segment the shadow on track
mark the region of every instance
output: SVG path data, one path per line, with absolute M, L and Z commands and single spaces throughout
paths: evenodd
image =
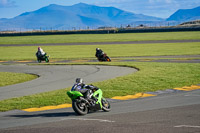
M 40 117 L 61 117 L 72 116 L 76 116 L 76 113 L 74 112 L 58 112 L 56 113 L 47 113 L 33 114 L 29 114 L 15 115 L 10 115 L 7 117 L 12 117 L 25 118 Z

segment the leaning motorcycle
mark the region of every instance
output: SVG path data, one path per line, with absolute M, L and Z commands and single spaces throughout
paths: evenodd
M 99 61 L 106 61 L 111 62 L 110 56 L 109 58 L 105 52 L 102 57 L 97 57 Z
M 40 64 L 42 60 L 43 61 L 44 61 L 48 63 L 49 61 L 49 56 L 45 55 L 47 54 L 43 55 L 38 55 L 38 53 L 36 53 L 37 60 Z
M 67 95 L 71 98 L 72 102 L 72 107 L 75 112 L 79 115 L 85 115 L 89 112 L 95 111 L 102 110 L 106 112 L 108 112 L 112 109 L 111 108 L 109 101 L 105 99 L 102 95 L 103 94 L 101 89 L 99 88 L 95 88 L 97 89 L 92 89 L 91 92 L 92 92 L 91 94 L 91 98 L 88 99 L 84 98 L 83 94 L 81 92 L 77 91 L 67 91 Z

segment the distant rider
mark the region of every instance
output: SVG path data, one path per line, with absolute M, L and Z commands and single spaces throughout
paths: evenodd
M 90 96 L 92 92 L 91 91 L 92 89 L 96 89 L 98 88 L 92 85 L 88 85 L 84 84 L 83 79 L 81 78 L 76 78 L 76 81 L 74 82 L 76 82 L 73 86 L 71 90 L 72 91 L 78 91 L 82 93 L 86 99 L 92 98 L 90 97 L 92 96 Z
M 96 48 L 96 52 L 95 56 L 99 59 L 103 58 L 104 53 L 100 48 Z

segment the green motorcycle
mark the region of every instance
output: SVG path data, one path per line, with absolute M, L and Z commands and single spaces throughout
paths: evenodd
M 49 62 L 49 58 L 50 56 L 45 55 L 47 54 L 43 55 L 38 54 L 38 53 L 37 51 L 36 55 L 38 63 L 41 63 L 41 61 L 44 61 L 48 63 Z
M 72 101 L 72 107 L 75 112 L 79 115 L 86 115 L 88 112 L 93 111 L 104 110 L 102 111 L 108 112 L 112 109 L 111 108 L 109 101 L 105 99 L 102 95 L 103 94 L 101 89 L 97 88 L 99 89 L 95 88 L 97 89 L 92 89 L 91 92 L 92 92 L 91 94 L 91 98 L 88 99 L 84 98 L 84 96 L 81 92 L 77 91 L 68 91 L 67 94 L 71 99 Z

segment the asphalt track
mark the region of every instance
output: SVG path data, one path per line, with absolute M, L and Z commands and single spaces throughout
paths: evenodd
M 200 55 L 169 55 L 167 56 L 144 56 L 126 57 L 111 57 L 112 62 L 155 62 L 172 63 L 200 63 Z M 85 59 L 79 60 L 81 59 L 65 60 L 51 60 L 50 58 L 50 63 L 69 63 L 74 62 L 72 63 L 79 62 L 98 62 L 97 59 Z M 20 61 L 0 61 L 1 64 L 36 64 L 37 62 L 36 60 L 32 60 L 22 61 L 18 60 Z
M 2 47 L 7 46 L 5 47 L 14 46 L 53 46 L 68 45 L 108 45 L 112 44 L 110 45 L 117 44 L 146 44 L 161 43 L 179 43 L 194 42 L 200 42 L 200 40 L 149 40 L 147 41 L 131 41 L 115 42 L 81 42 L 75 43 L 77 42 L 73 43 L 50 43 L 34 44 L 1 44 L 0 47 Z
M 90 113 L 84 116 L 77 116 L 71 108 L 34 112 L 13 111 L 9 112 L 0 113 L 0 133 L 42 133 L 46 132 L 51 133 L 83 133 L 87 132 L 96 133 L 103 133 L 101 132 L 110 133 L 152 133 L 200 133 L 200 89 L 195 91 L 187 92 L 183 92 L 161 95 L 155 97 L 151 97 L 139 99 L 123 101 L 111 101 L 112 110 L 109 112 L 98 112 Z
M 103 112 L 99 111 L 82 116 L 77 116 L 71 108 L 60 109 L 34 112 L 28 112 L 16 110 L 0 113 L 0 133 L 42 133 L 46 132 L 51 133 L 61 133 L 65 132 L 70 133 L 82 133 L 89 132 L 100 133 L 104 132 L 115 133 L 150 133 L 148 132 L 157 133 L 196 133 L 200 132 L 200 90 L 193 91 L 180 91 L 161 94 L 157 96 L 123 101 L 110 99 L 112 111 L 108 112 Z M 104 75 L 98 77 L 94 75 L 102 70 L 102 72 L 108 70 L 104 76 L 109 76 L 111 75 L 108 73 L 114 69 L 104 68 L 106 66 L 91 66 L 88 71 L 87 65 L 86 67 L 76 68 L 79 66 L 71 66 L 68 68 L 64 65 L 58 69 L 57 66 L 52 66 L 53 71 L 49 70 L 51 66 L 42 66 L 41 70 L 46 73 L 50 79 L 56 77 L 58 81 L 66 81 L 63 86 L 67 87 L 68 80 L 70 86 L 74 82 L 74 78 L 78 76 L 84 76 L 86 83 L 90 83 L 103 80 L 105 79 L 97 79 Z M 19 64 L 17 65 L 0 65 L 0 70 L 6 69 L 10 69 L 10 71 L 15 71 L 28 73 L 43 74 L 41 73 L 37 73 L 38 68 L 25 69 L 28 65 Z M 43 75 L 32 82 L 36 82 L 37 79 L 44 80 L 43 83 L 39 83 L 35 88 L 38 92 L 42 91 L 40 87 L 45 88 L 45 86 L 51 86 L 54 82 L 51 84 L 47 84 L 50 82 L 45 82 L 45 79 L 42 79 Z M 60 70 L 64 69 L 67 72 L 71 72 L 69 78 L 65 75 L 69 75 Z M 59 71 L 55 77 L 50 75 L 54 74 L 59 70 Z M 124 69 L 113 71 L 112 74 L 120 71 Z M 63 74 L 64 78 L 58 78 Z M 131 68 L 131 72 L 136 71 Z M 31 67 L 39 67 L 37 66 L 28 66 Z M 76 75 L 77 71 L 80 75 Z M 114 74 L 114 77 L 119 76 Z M 13 90 L 7 94 L 13 91 L 18 92 Z M 20 67 L 24 68 L 20 69 Z
M 87 65 L 29 65 L 20 64 L 16 65 L 0 65 L 0 71 L 5 72 L 15 72 L 22 73 L 35 74 L 39 76 L 37 79 L 30 81 L 18 84 L 11 85 L 3 87 L 0 87 L 0 100 L 8 99 L 10 98 L 24 96 L 39 93 L 44 92 L 71 87 L 75 81 L 76 77 L 80 77 L 84 79 L 85 83 L 89 84 L 94 82 L 101 81 L 121 76 L 129 74 L 137 71 L 136 69 L 132 68 L 125 67 L 109 66 Z

